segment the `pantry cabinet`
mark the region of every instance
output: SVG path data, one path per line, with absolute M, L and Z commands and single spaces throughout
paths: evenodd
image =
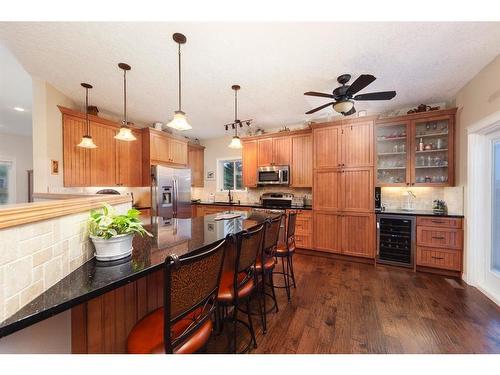
M 392 118 L 380 119 L 376 121 L 376 182 L 378 186 L 454 186 L 454 129 L 456 108 L 449 109 L 418 113 Z

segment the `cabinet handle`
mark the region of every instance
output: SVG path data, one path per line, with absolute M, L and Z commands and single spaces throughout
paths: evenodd
M 441 236 L 440 237 L 434 236 L 433 237 L 432 235 L 432 239 L 444 240 L 446 238 Z
M 446 222 L 439 220 L 431 220 L 431 222 L 438 224 L 443 224 Z
M 439 260 L 445 259 L 443 257 L 439 257 L 431 256 L 431 258 Z

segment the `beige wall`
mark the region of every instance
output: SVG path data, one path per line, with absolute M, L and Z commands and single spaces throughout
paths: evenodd
M 32 138 L 28 136 L 24 136 L 9 134 L 0 134 L 0 158 L 4 158 L 8 160 L 12 160 L 15 162 L 16 184 L 16 203 L 28 202 L 28 181 L 27 170 L 33 169 Z
M 467 128 L 483 118 L 491 114 L 500 110 L 500 56 L 498 56 L 482 70 L 465 86 L 458 92 L 455 101 L 458 108 L 457 121 L 457 136 L 456 141 L 457 147 L 456 151 L 457 161 L 457 185 L 467 186 Z
M 33 147 L 34 191 L 42 193 L 51 191 L 51 187 L 63 186 L 63 160 L 62 137 L 62 115 L 56 105 L 61 105 L 70 108 L 75 109 L 75 103 L 48 83 L 37 79 L 33 79 L 33 113 L 32 117 L 33 125 Z M 55 160 L 59 161 L 59 175 L 51 175 L 51 160 Z

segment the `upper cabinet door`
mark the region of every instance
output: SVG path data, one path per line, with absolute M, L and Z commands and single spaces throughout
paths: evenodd
M 258 166 L 268 166 L 273 164 L 273 139 L 271 138 L 267 138 L 265 139 L 261 139 L 257 141 L 258 147 Z
M 77 147 L 86 131 L 85 120 L 80 118 L 67 115 L 63 115 L 63 165 L 64 187 L 90 186 L 90 153 L 88 149 Z
M 90 122 L 91 135 L 97 148 L 90 150 L 90 162 L 91 166 L 90 181 L 90 186 L 114 186 L 118 184 L 116 161 L 116 141 L 114 137 L 117 132 L 117 128 L 93 122 Z
M 188 152 L 187 148 L 187 144 L 186 142 L 170 138 L 168 139 L 170 152 L 169 155 L 169 162 L 177 164 L 186 165 L 188 164 L 187 156 Z
M 337 211 L 341 210 L 342 206 L 341 195 L 341 181 L 342 171 L 334 169 L 328 169 L 324 170 L 319 170 L 314 172 L 313 197 L 313 210 Z
M 162 136 L 151 133 L 150 136 L 150 154 L 152 162 L 163 162 L 168 163 L 170 158 L 170 145 L 167 138 Z
M 196 187 L 204 187 L 204 149 L 200 147 L 188 145 L 188 165 L 191 170 L 191 186 Z
M 364 167 L 373 166 L 373 121 L 366 121 L 368 122 L 342 126 L 342 160 L 341 162 L 343 167 Z
M 405 186 L 410 185 L 410 149 L 411 145 L 410 138 L 410 122 L 399 122 L 377 125 L 376 128 L 376 152 L 377 186 Z
M 117 154 L 117 159 L 118 177 L 117 184 L 121 186 L 130 186 L 135 187 L 142 186 L 142 133 L 136 131 L 132 131 L 137 140 L 132 142 L 116 140 Z
M 292 137 L 292 146 L 291 179 L 291 183 L 292 187 L 312 187 L 312 174 L 313 176 L 312 167 L 313 165 L 312 160 L 313 156 L 312 143 L 312 137 L 310 133 L 305 135 L 297 136 Z
M 291 165 L 291 153 L 292 141 L 290 136 L 286 136 L 284 137 L 279 137 L 273 138 L 273 156 L 272 165 Z
M 257 187 L 257 167 L 258 162 L 257 158 L 258 150 L 258 141 L 249 141 L 243 143 L 242 156 L 243 179 L 243 183 L 245 187 Z
M 329 127 L 314 129 L 313 134 L 314 156 L 314 168 L 336 168 L 341 167 L 340 153 L 340 138 L 341 128 L 332 126 Z
M 453 116 L 441 116 L 428 118 L 424 120 L 415 120 L 412 124 L 412 131 L 413 145 L 411 155 L 411 185 L 420 186 L 453 186 L 454 182 L 454 129 Z

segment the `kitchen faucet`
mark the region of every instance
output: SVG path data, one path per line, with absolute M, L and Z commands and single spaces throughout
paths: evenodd
M 233 201 L 233 196 L 231 194 L 231 189 L 228 189 L 228 199 L 229 203 L 232 203 Z

